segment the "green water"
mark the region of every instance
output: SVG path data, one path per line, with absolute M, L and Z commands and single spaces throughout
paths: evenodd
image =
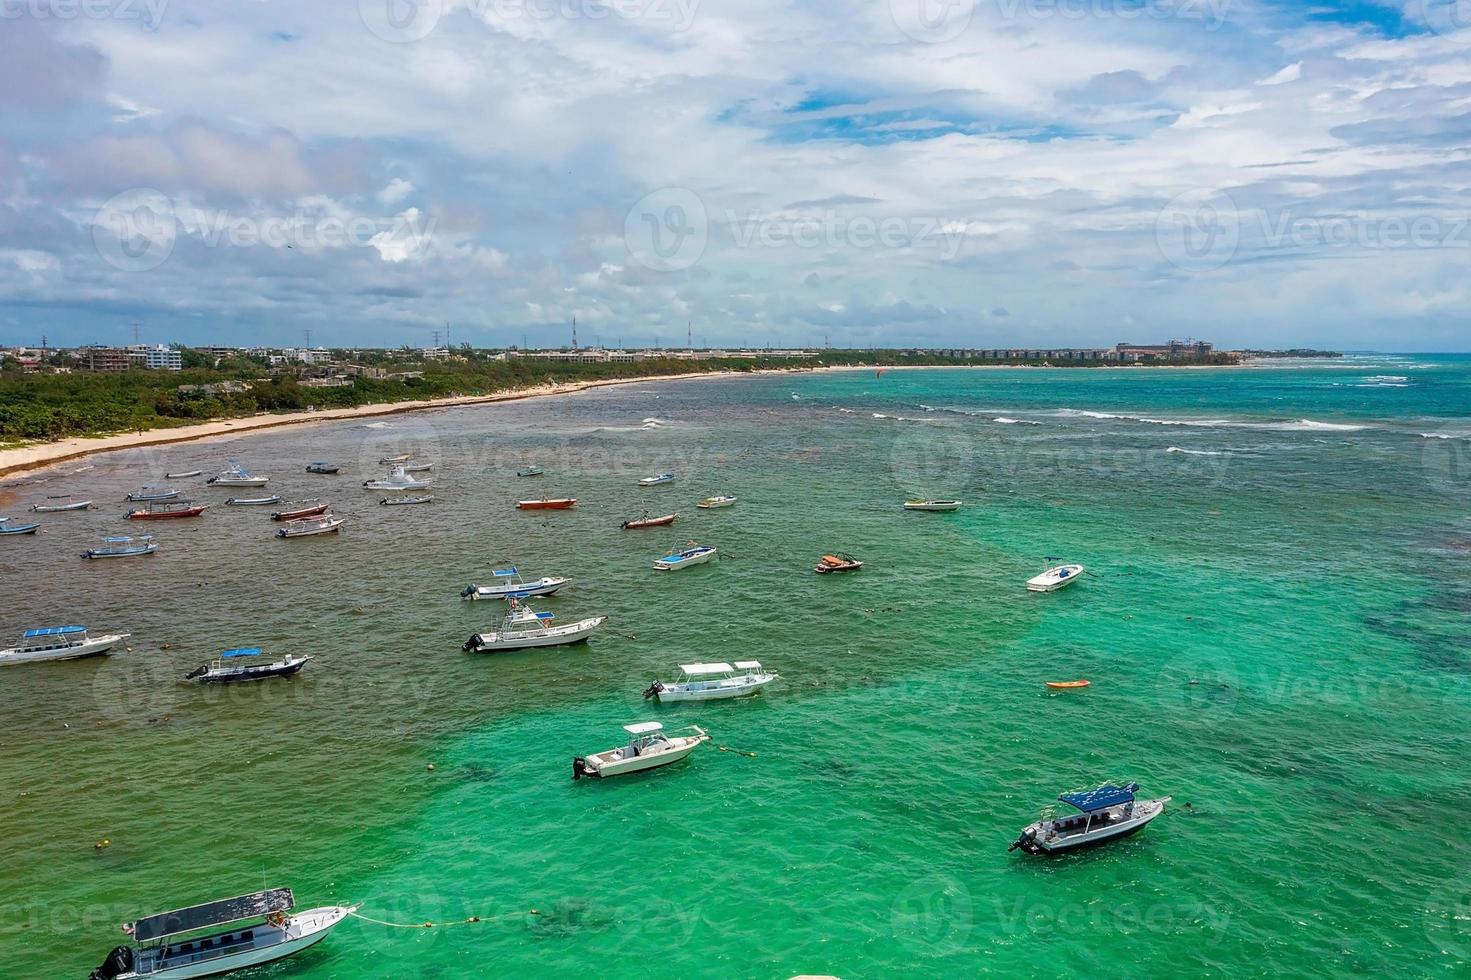
M 292 886 L 302 906 L 358 901 L 373 919 L 441 926 L 400 930 L 351 919 L 307 954 L 241 975 L 260 978 L 528 976 L 938 976 L 1466 974 L 1471 967 L 1471 727 L 1471 438 L 1471 359 L 1387 357 L 1223 371 L 889 371 L 639 385 L 522 403 L 412 415 L 374 426 L 332 425 L 103 457 L 4 486 L 0 509 L 15 513 L 47 494 L 87 494 L 100 510 L 48 517 L 38 538 L 0 540 L 1 632 L 65 621 L 133 631 L 131 654 L 0 673 L 6 848 L 0 860 L 0 976 L 84 976 L 121 937 L 116 924 L 141 914 L 267 886 Z M 75 556 L 100 534 L 122 530 L 123 493 L 172 469 L 217 468 L 236 455 L 289 497 L 327 492 L 347 524 L 341 537 L 277 542 L 260 510 L 213 508 L 199 521 L 157 526 L 160 554 L 139 562 L 85 563 Z M 494 621 L 494 604 L 460 602 L 458 590 L 504 560 L 575 585 L 538 605 L 565 618 L 612 617 L 591 644 L 557 651 L 470 657 L 458 644 Z M 1169 814 L 1126 842 L 1055 860 L 1006 853 L 1007 844 L 1058 792 L 1112 778 L 1175 797 Z M 625 780 L 571 782 L 571 756 L 613 746 L 624 723 L 651 718 L 706 727 L 715 738 L 683 764 Z M 754 700 L 689 706 L 651 706 L 639 692 L 684 661 L 759 658 L 784 678 Z M 298 679 L 198 690 L 179 679 L 221 648 L 247 643 L 316 657 Z M 384 509 L 359 485 L 384 454 L 411 449 L 438 463 L 433 506 Z M 1084 562 L 1093 574 L 1056 595 L 1023 591 L 1047 555 Z M 691 537 L 722 549 L 719 562 L 661 577 L 648 562 Z M 531 489 L 581 498 L 572 513 L 516 513 L 510 503 Z M 832 550 L 854 551 L 868 566 L 854 576 L 814 576 L 810 565 Z M 905 514 L 897 504 L 911 494 L 965 498 L 957 514 Z M 643 513 L 681 512 L 673 529 L 623 533 L 618 522 Z M 695 511 L 695 500 L 722 491 L 742 498 L 729 510 Z M 1043 680 L 1091 678 L 1088 691 L 1049 696 Z M 318 457 L 345 465 L 336 482 L 300 472 Z M 678 482 L 640 491 L 636 478 L 667 469 Z M 549 470 L 539 481 L 513 476 L 530 460 Z

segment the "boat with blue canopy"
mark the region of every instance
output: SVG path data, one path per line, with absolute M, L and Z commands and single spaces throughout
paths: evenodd
M 653 566 L 655 570 L 672 571 L 706 563 L 717 555 L 717 548 L 699 545 L 691 540 L 684 549 L 667 555 L 654 561 Z
M 134 536 L 109 536 L 102 538 L 103 546 L 99 548 L 92 548 L 82 553 L 82 558 L 91 559 L 132 557 L 154 554 L 158 547 L 152 535 Z
M 548 612 L 537 612 L 522 601 L 527 597 L 525 593 L 513 593 L 507 597 L 508 609 L 499 629 L 475 634 L 461 646 L 465 652 L 493 652 L 573 644 L 586 641 L 594 630 L 606 620 L 605 616 L 590 617 L 567 625 L 554 625 L 555 614 Z
M 1044 812 L 1043 818 L 1025 828 L 1008 850 L 1022 849 L 1033 854 L 1059 853 L 1090 845 L 1121 839 L 1137 832 L 1162 813 L 1171 796 L 1150 800 L 1137 800 L 1138 783 L 1114 784 L 1106 783 L 1092 789 L 1061 794 L 1058 799 L 1077 810 L 1076 814 L 1058 818 Z
M 68 660 L 104 654 L 131 635 L 126 633 L 91 636 L 88 627 L 77 625 L 62 626 L 27 629 L 16 647 L 0 650 L 0 665 L 5 665 L 31 662 Z
M 268 663 L 246 661 L 263 655 L 260 647 L 242 647 L 223 651 L 218 659 L 199 667 L 185 675 L 185 679 L 199 681 L 203 683 L 255 680 L 295 675 L 312 658 L 308 655 L 302 656 L 287 655 L 283 659 Z
M 28 524 L 15 524 L 7 517 L 0 517 L 0 535 L 24 535 L 35 534 L 40 526 L 39 521 Z
M 565 577 L 545 576 L 535 582 L 527 582 L 521 577 L 518 568 L 512 567 L 491 570 L 496 582 L 491 585 L 478 585 L 473 582 L 462 591 L 461 597 L 470 600 L 493 599 L 504 599 L 509 596 L 514 595 L 525 597 L 552 595 L 568 584 L 569 580 Z

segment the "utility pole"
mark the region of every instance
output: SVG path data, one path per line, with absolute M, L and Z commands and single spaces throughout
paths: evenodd
M 450 323 L 446 320 L 445 327 L 445 347 L 447 348 L 451 347 L 450 332 Z
M 134 343 L 136 346 L 139 342 L 139 335 L 140 325 L 138 321 L 133 321 L 132 326 Z
M 304 329 L 305 345 L 308 350 L 311 349 L 311 332 L 310 328 Z
M 692 332 L 692 321 L 687 321 L 687 348 L 690 353 L 693 353 Z
M 577 333 L 576 328 L 576 317 L 574 314 L 572 321 L 572 350 L 575 351 L 578 349 Z
M 441 331 L 437 330 L 432 331 L 434 340 L 434 349 L 437 350 L 439 349 L 439 344 L 440 332 Z

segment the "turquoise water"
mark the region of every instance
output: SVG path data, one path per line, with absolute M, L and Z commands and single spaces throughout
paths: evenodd
M 303 906 L 360 900 L 364 915 L 425 930 L 349 920 L 310 953 L 242 975 L 261 978 L 513 975 L 698 977 L 1219 974 L 1464 976 L 1470 967 L 1471 653 L 1471 359 L 1390 355 L 1225 370 L 942 370 L 834 373 L 653 384 L 104 456 L 5 485 L 0 510 L 15 513 L 46 494 L 88 494 L 100 510 L 48 517 L 38 538 L 0 540 L 0 571 L 11 588 L 0 632 L 67 620 L 133 631 L 129 655 L 4 671 L 0 782 L 7 818 L 0 976 L 85 976 L 135 915 L 271 885 L 292 886 Z M 213 508 L 202 520 L 156 527 L 161 553 L 139 562 L 84 563 L 74 556 L 99 534 L 121 529 L 122 494 L 170 469 L 217 468 L 236 455 L 290 497 L 326 492 L 348 522 L 340 538 L 276 542 L 260 510 Z M 552 652 L 470 657 L 458 644 L 493 621 L 493 604 L 460 602 L 458 590 L 503 560 L 576 583 L 537 608 L 612 618 L 590 645 Z M 1171 812 L 1129 841 L 1062 859 L 1025 858 L 1005 847 L 1057 792 L 1112 778 L 1175 797 Z M 706 727 L 715 738 L 684 764 L 607 783 L 569 780 L 571 756 L 613 746 L 622 724 L 651 718 Z M 682 662 L 756 657 L 784 679 L 755 700 L 691 706 L 650 706 L 639 692 Z M 222 647 L 249 643 L 317 658 L 296 680 L 205 691 L 179 679 Z M 384 509 L 359 485 L 383 455 L 410 449 L 437 462 L 435 505 Z M 647 567 L 664 549 L 692 538 L 721 548 L 719 562 L 665 577 Z M 1092 575 L 1052 596 L 1021 588 L 1050 555 L 1086 563 Z M 511 509 L 531 486 L 581 498 L 576 511 L 546 515 Z M 957 514 L 905 514 L 897 504 L 912 494 L 965 498 Z M 854 576 L 814 576 L 810 565 L 837 549 L 869 563 Z M 617 524 L 644 511 L 682 514 L 673 529 L 623 533 Z M 701 513 L 693 502 L 717 491 L 739 495 L 736 508 Z M 1043 680 L 1091 678 L 1088 691 L 1049 696 Z M 300 472 L 317 457 L 345 464 L 336 481 Z M 667 469 L 678 482 L 641 491 L 636 478 Z M 549 476 L 518 481 L 514 470 L 534 460 Z

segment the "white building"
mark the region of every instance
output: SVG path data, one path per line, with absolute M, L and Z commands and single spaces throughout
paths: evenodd
M 182 359 L 180 351 L 165 345 L 132 345 L 127 348 L 127 354 L 131 366 L 150 369 L 178 371 L 182 371 Z

